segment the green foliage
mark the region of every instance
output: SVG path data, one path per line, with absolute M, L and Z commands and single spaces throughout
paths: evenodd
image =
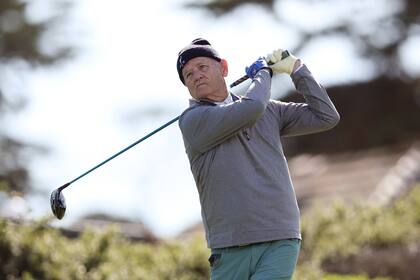
M 348 275 L 346 276 L 334 274 L 329 274 L 331 275 L 327 275 L 322 279 L 325 280 L 367 280 L 372 279 L 365 275 Z M 390 278 L 379 277 L 377 278 L 373 278 L 373 280 L 389 280 Z
M 319 279 L 326 280 L 392 280 L 392 278 L 381 277 L 369 278 L 366 274 L 358 275 L 347 275 L 331 274 L 323 272 L 320 267 L 313 262 L 306 262 L 298 265 L 294 275 L 293 279 L 300 280 L 321 280 Z
M 159 280 L 179 279 L 184 280 L 192 280 L 209 279 L 209 269 L 207 259 L 210 254 L 201 235 L 184 241 L 169 241 L 156 244 L 148 244 L 132 242 L 122 237 L 117 228 L 110 227 L 106 230 L 98 231 L 91 228 L 78 238 L 72 239 L 64 237 L 58 230 L 48 226 L 50 221 L 46 219 L 30 224 L 19 224 L 3 219 L 0 223 L 0 279 L 32 280 L 36 279 L 53 280 L 81 279 L 92 280 L 136 279 Z M 370 278 L 366 275 L 345 275 L 329 274 L 322 270 L 321 265 L 323 260 L 357 253 L 362 248 L 368 246 L 373 248 L 399 245 L 403 246 L 420 242 L 420 188 L 418 187 L 405 198 L 395 203 L 394 207 L 371 207 L 335 205 L 327 210 L 318 210 L 303 218 L 303 231 L 304 237 L 301 255 L 294 279 L 305 280 L 366 280 L 370 279 L 389 280 L 392 278 Z
M 0 180 L 0 192 L 9 192 L 10 190 L 10 188 L 8 182 L 4 181 L 5 180 Z
M 360 249 L 366 246 L 376 248 L 387 247 L 395 245 L 400 245 L 404 246 L 415 242 L 419 242 L 420 230 L 420 187 L 416 187 L 407 197 L 396 202 L 393 207 L 380 207 L 357 205 L 347 206 L 342 203 L 336 203 L 329 209 L 318 209 L 313 211 L 302 219 L 302 233 L 304 241 L 302 251 L 303 258 L 313 261 L 322 261 L 328 258 L 339 256 L 346 256 L 358 253 Z
M 0 279 L 43 279 L 47 280 L 84 279 L 98 280 L 103 279 L 143 279 L 154 280 L 177 279 L 188 280 L 208 278 L 209 273 L 207 262 L 208 249 L 204 247 L 203 238 L 195 238 L 187 242 L 168 242 L 157 245 L 134 243 L 121 237 L 117 229 L 111 227 L 105 231 L 98 232 L 93 229 L 87 231 L 79 239 L 69 239 L 62 236 L 58 230 L 48 227 L 48 221 L 44 220 L 32 225 L 21 225 L 5 220 L 0 220 Z

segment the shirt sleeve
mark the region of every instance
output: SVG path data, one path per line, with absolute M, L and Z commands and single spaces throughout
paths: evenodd
M 303 64 L 301 68 L 300 68 L 291 75 L 293 81 L 298 92 L 302 94 L 305 99 L 305 103 L 282 102 L 276 101 L 280 116 L 280 134 L 283 136 L 294 136 L 314 133 L 324 131 L 332 128 L 339 122 L 340 116 L 323 86 L 316 82 L 313 76 L 306 66 Z
M 303 64 L 299 65 L 295 71 L 293 71 L 293 74 L 297 73 L 303 66 L 305 64 L 301 63 Z
M 199 152 L 204 152 L 225 141 L 236 134 L 243 129 L 254 124 L 264 112 L 270 98 L 271 77 L 268 71 L 259 71 L 253 80 L 247 92 L 243 98 L 229 104 L 210 106 L 197 106 L 187 110 L 181 115 L 179 124 L 184 140 L 189 147 Z

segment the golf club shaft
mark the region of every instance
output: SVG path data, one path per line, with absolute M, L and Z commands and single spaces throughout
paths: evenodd
M 246 75 L 244 75 L 244 76 L 238 79 L 234 82 L 231 85 L 230 83 L 230 88 L 232 88 L 240 84 L 250 78 Z M 290 56 L 290 53 L 286 50 L 282 52 L 282 58 L 280 59 L 284 59 L 289 56 Z M 275 63 L 268 62 L 268 65 L 272 65 Z
M 151 132 L 145 136 L 128 146 L 97 165 L 87 171 L 71 181 L 65 184 L 60 187 L 59 188 L 60 191 L 64 189 L 70 185 L 103 165 L 130 149 L 141 142 L 145 140 L 159 131 L 165 128 L 178 120 L 180 116 L 178 116 L 173 119 L 156 129 Z

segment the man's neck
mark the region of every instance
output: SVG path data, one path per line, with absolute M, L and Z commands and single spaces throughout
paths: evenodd
M 222 93 L 224 94 L 217 94 L 208 96 L 207 99 L 213 102 L 222 102 L 230 95 L 228 91 L 226 89 L 226 91 Z
M 199 99 L 199 100 L 195 98 L 193 99 L 197 101 L 204 100 L 202 101 L 207 101 L 218 104 L 223 104 L 228 99 L 232 100 L 230 93 L 226 91 L 226 94 L 223 96 L 219 95 L 215 95 L 209 96 L 205 98 Z

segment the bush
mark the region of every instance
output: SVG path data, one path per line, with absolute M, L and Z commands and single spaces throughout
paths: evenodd
M 381 277 L 375 278 L 372 279 L 365 275 L 350 275 L 344 276 L 346 275 L 329 274 L 324 277 L 323 280 L 370 280 L 368 279 L 377 280 L 390 280 L 390 278 L 385 278 Z
M 303 238 L 302 247 L 302 258 L 319 261 L 336 256 L 345 256 L 357 254 L 362 248 L 368 246 L 374 248 L 388 247 L 397 245 L 402 246 L 406 246 L 413 243 L 420 242 L 420 187 L 416 187 L 410 194 L 396 202 L 392 207 L 380 207 L 361 205 L 350 205 L 342 203 L 335 203 L 329 209 L 323 208 L 312 211 L 302 219 L 302 234 Z
M 201 235 L 186 241 L 167 241 L 156 245 L 132 242 L 122 237 L 117 228 L 111 227 L 101 231 L 90 229 L 77 239 L 69 239 L 61 235 L 59 231 L 48 226 L 49 222 L 47 218 L 31 224 L 19 224 L 0 218 L 0 279 L 15 280 L 19 279 L 26 280 L 42 279 L 47 280 L 58 280 L 77 279 L 94 280 L 105 279 L 110 280 L 125 279 L 170 280 L 168 279 L 192 280 L 209 279 L 209 269 L 207 259 L 210 252 L 206 247 L 204 239 Z M 420 188 L 416 187 L 407 197 L 400 200 L 392 207 L 370 207 L 358 205 L 350 206 L 336 204 L 329 209 L 319 209 L 302 218 L 303 241 L 301 254 L 294 279 L 305 280 L 369 280 L 367 275 L 347 275 L 329 274 L 322 270 L 322 262 L 343 256 L 356 255 L 364 248 L 381 248 L 395 246 L 408 246 L 414 243 L 420 244 Z M 383 280 L 392 278 L 372 278 L 378 280 Z
M 207 260 L 208 251 L 201 238 L 195 238 L 187 242 L 180 242 L 164 243 L 157 245 L 134 243 L 121 237 L 117 229 L 111 227 L 105 231 L 100 232 L 92 229 L 86 232 L 79 239 L 69 239 L 60 235 L 59 231 L 48 227 L 45 220 L 36 224 L 26 225 L 19 225 L 6 220 L 0 220 L 0 279 L 23 279 L 27 280 L 34 279 L 56 280 L 77 279 L 146 279 L 151 280 L 180 279 L 184 280 L 207 279 L 209 275 Z

